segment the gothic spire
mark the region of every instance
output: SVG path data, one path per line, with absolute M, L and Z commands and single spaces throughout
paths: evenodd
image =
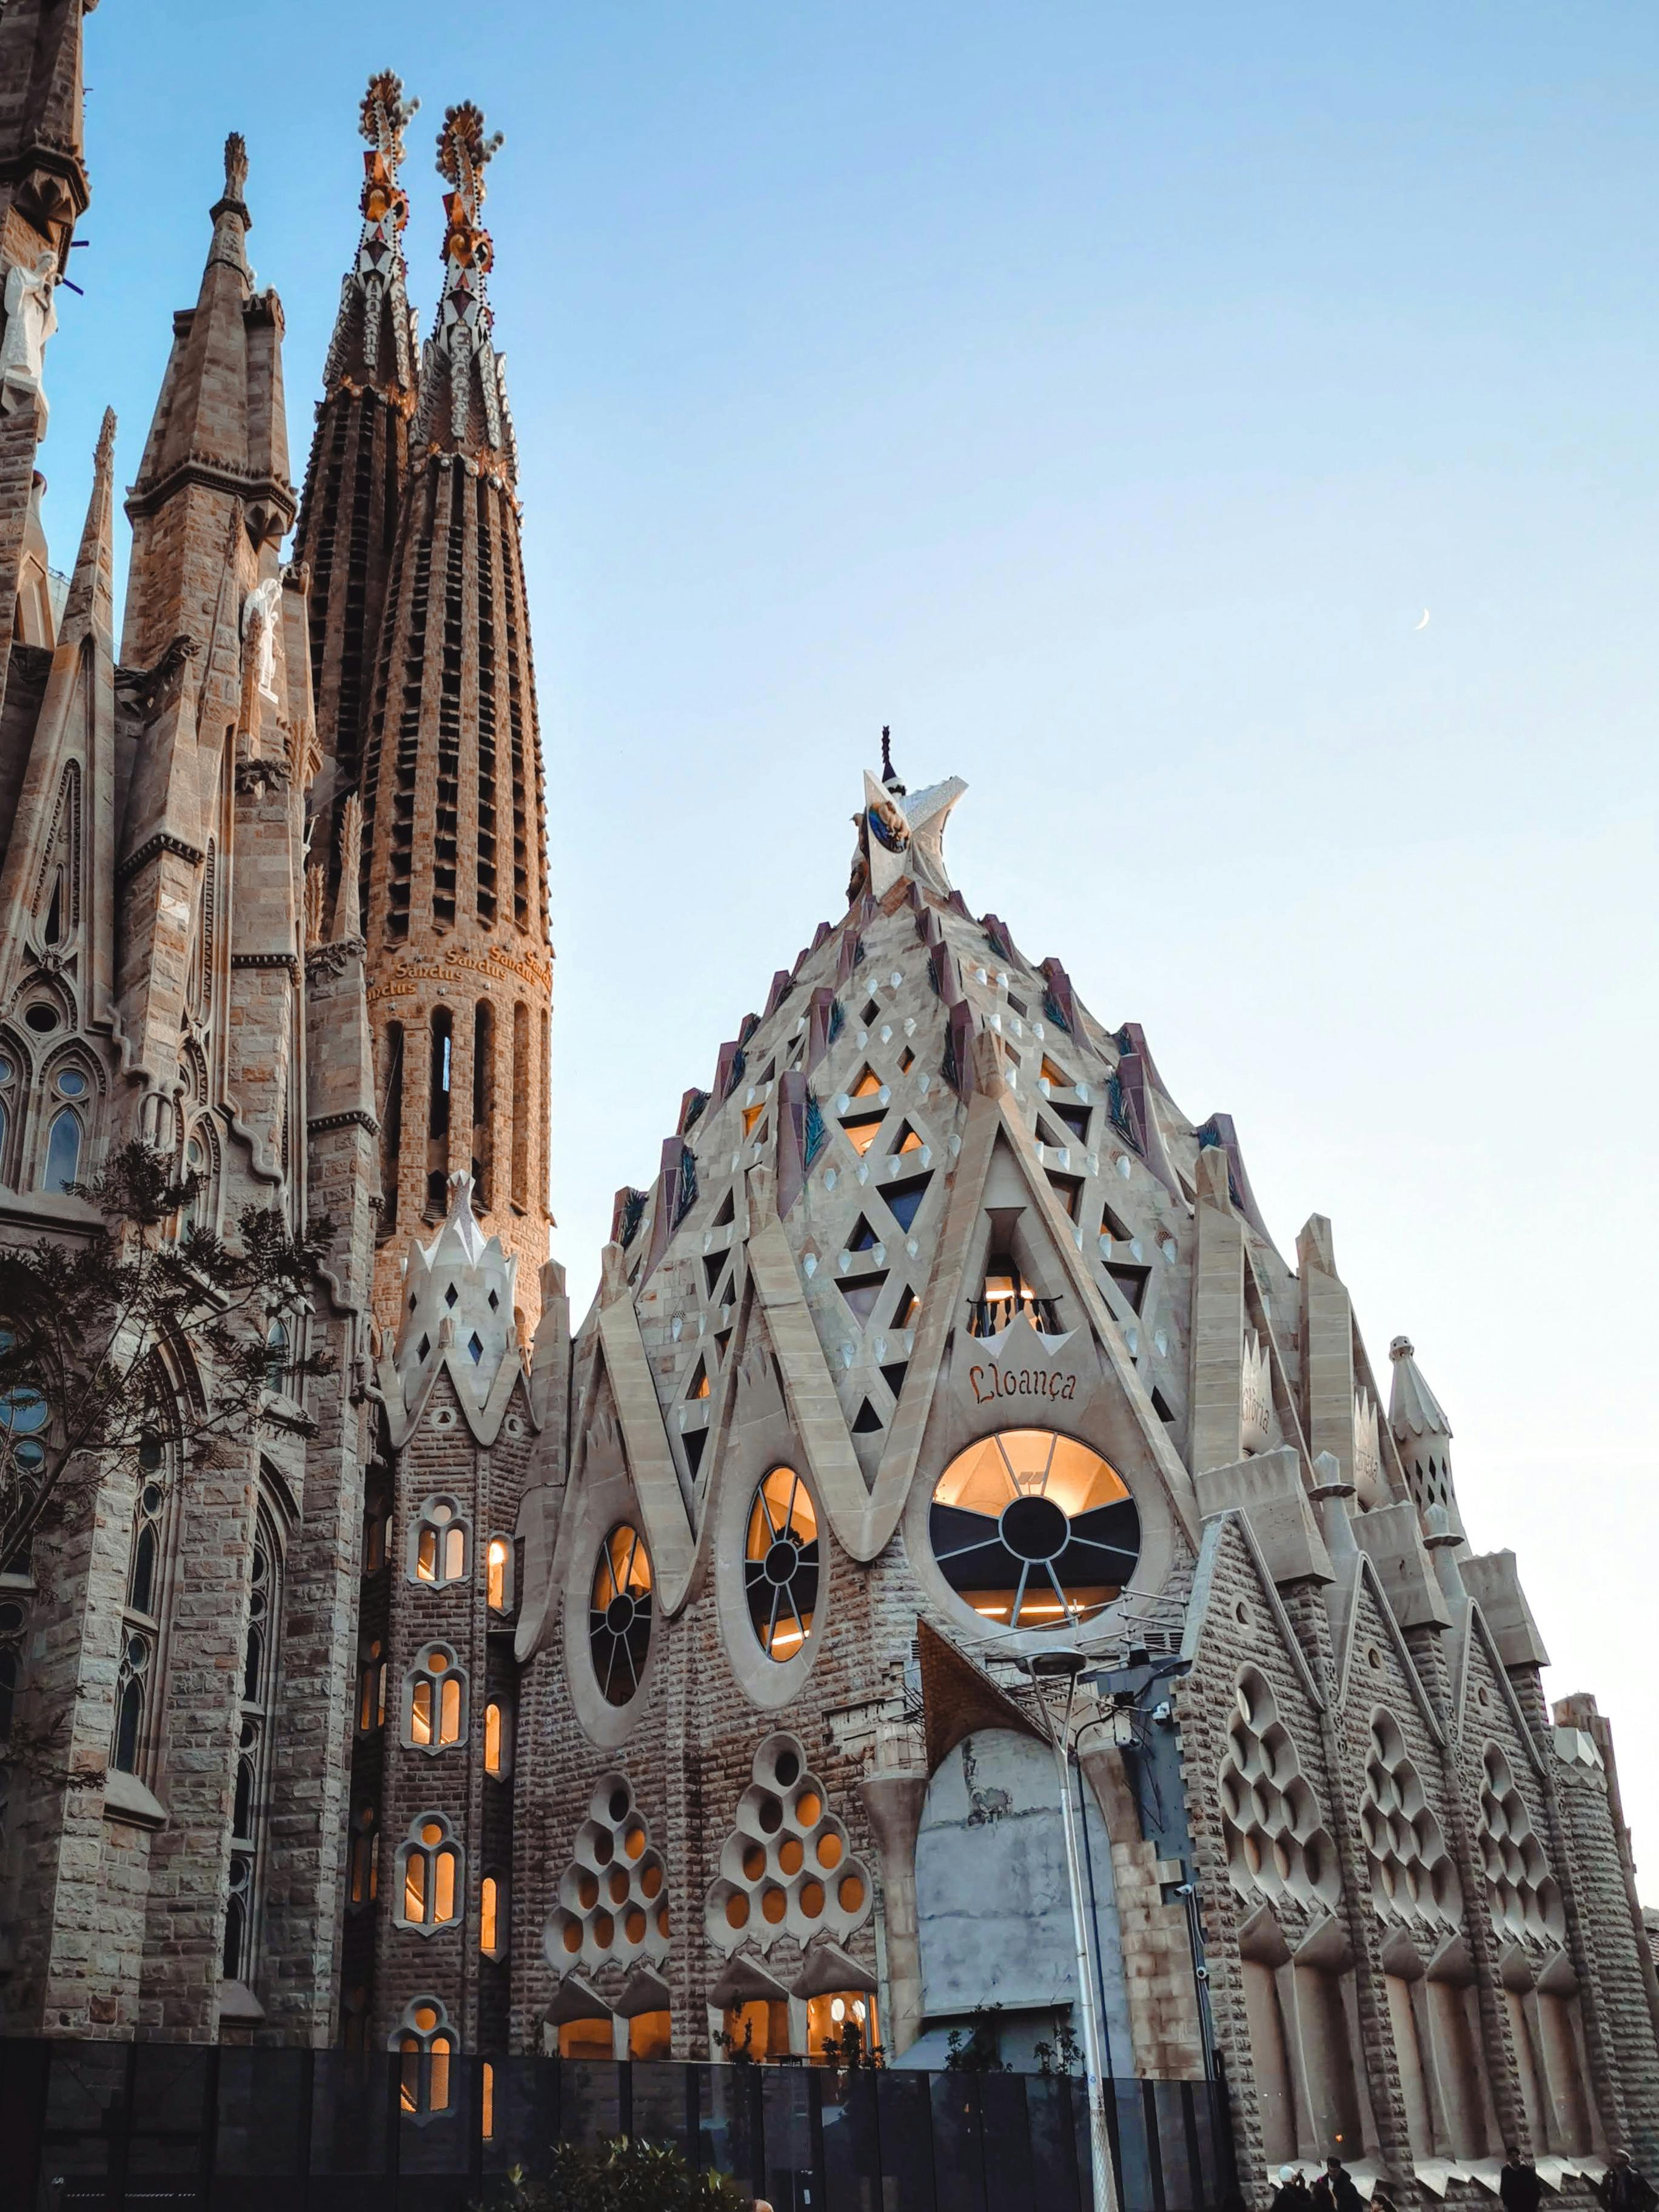
M 517 471 L 501 362 L 494 351 L 487 280 L 494 258 L 493 241 L 481 221 L 487 164 L 503 143 L 501 133 L 486 138 L 483 113 L 473 102 L 449 107 L 438 137 L 438 172 L 453 188 L 445 195 L 444 278 L 434 331 L 425 349 L 421 401 L 414 435 L 417 450 L 460 453 L 512 483 Z
M 202 614 L 217 585 L 181 566 L 174 538 L 155 526 L 161 511 L 182 496 L 203 519 L 195 542 L 219 555 L 231 502 L 240 502 L 249 541 L 256 554 L 282 539 L 293 519 L 281 360 L 282 308 L 274 290 L 257 291 L 245 244 L 252 222 L 245 198 L 248 166 L 246 143 L 235 132 L 226 141 L 224 191 L 210 212 L 214 227 L 196 307 L 175 314 L 173 344 L 135 485 L 125 506 L 135 532 L 121 657 L 131 665 L 149 665 L 180 633 L 201 635 Z
M 1414 1347 L 1407 1338 L 1398 1335 L 1389 1345 L 1393 1370 L 1389 1419 L 1419 1515 L 1426 1516 L 1437 1509 L 1444 1510 L 1449 1532 L 1461 1540 L 1464 1535 L 1452 1474 L 1449 1423 L 1415 1363 Z
M 113 454 L 117 421 L 113 410 L 106 408 L 94 453 L 94 477 L 80 546 L 59 625 L 60 643 L 92 631 L 113 641 L 112 571 L 113 568 L 112 526 Z

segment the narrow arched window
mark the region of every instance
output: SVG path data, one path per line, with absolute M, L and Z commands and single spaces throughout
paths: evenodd
M 498 1535 L 490 1539 L 487 1552 L 487 1601 L 491 1612 L 504 1613 L 511 1611 L 514 1602 L 513 1547 L 509 1539 Z
M 429 1935 L 459 1920 L 464 1891 L 464 1867 L 461 1849 L 446 1815 L 426 1812 L 416 1818 L 398 1852 L 398 1886 L 396 1917 L 399 1925 Z
M 451 2102 L 451 2060 L 459 2050 L 459 2039 L 441 2002 L 434 1996 L 418 1996 L 406 2008 L 401 2025 L 392 2035 L 389 2047 L 400 2055 L 399 2100 L 401 2110 L 418 2122 L 449 2110 Z
M 211 1229 L 214 1212 L 211 1184 L 211 1157 L 201 1133 L 193 1132 L 186 1140 L 183 1158 L 183 1177 L 191 1191 L 179 1214 L 179 1233 L 182 1240 L 198 1230 Z
M 439 1586 L 465 1580 L 469 1570 L 469 1530 L 455 1498 L 439 1494 L 423 1500 L 410 1533 L 409 1573 L 411 1580 Z
M 514 1006 L 513 1033 L 513 1131 L 512 1200 L 520 1212 L 528 1207 L 530 1180 L 530 1125 L 536 1104 L 531 1091 L 530 1018 L 528 1007 L 521 1003 Z
M 384 1087 L 381 1103 L 381 1152 L 384 1205 L 380 1233 L 382 1241 L 397 1230 L 402 1121 L 404 1031 L 401 1023 L 392 1022 L 387 1025 L 383 1049 Z
M 489 1002 L 480 1000 L 475 1007 L 472 1074 L 472 1172 L 475 1182 L 474 1206 L 481 1212 L 489 1210 L 493 1196 L 493 1140 L 495 1096 L 495 1021 Z
M 21 1641 L 26 1618 L 23 1604 L 14 1600 L 0 1604 L 0 1747 L 9 1743 L 16 1696 L 21 1677 L 22 1661 Z
M 432 1015 L 430 1030 L 430 1065 L 428 1137 L 434 1139 L 447 1136 L 450 1128 L 453 1073 L 453 1015 L 447 1007 L 439 1007 Z
M 384 1726 L 387 1673 L 387 1664 L 380 1638 L 371 1639 L 361 1655 L 359 1666 L 357 1729 L 360 1734 L 372 1734 Z
M 137 1631 L 130 1631 L 125 1640 L 117 1684 L 115 1725 L 111 1764 L 118 1771 L 137 1773 L 151 1664 L 154 1655 L 154 1638 Z
M 274 1395 L 286 1395 L 290 1368 L 290 1340 L 288 1328 L 281 1316 L 273 1316 L 269 1323 L 266 1337 L 266 1369 L 265 1387 Z
M 406 1747 L 434 1753 L 460 1744 L 465 1739 L 467 1723 L 467 1682 L 452 1647 L 437 1642 L 422 1647 L 404 1680 L 403 1739 Z
M 512 1733 L 510 1711 L 500 1699 L 492 1699 L 485 1707 L 483 1753 L 485 1771 L 493 1779 L 504 1780 L 512 1769 Z
M 50 1194 L 64 1193 L 79 1178 L 82 1134 L 82 1123 L 76 1113 L 66 1108 L 59 1111 L 51 1124 L 47 1146 L 43 1188 Z
M 479 1949 L 485 1957 L 496 1960 L 506 1954 L 507 1937 L 507 1887 L 505 1878 L 493 1873 L 483 1875 L 480 1888 Z

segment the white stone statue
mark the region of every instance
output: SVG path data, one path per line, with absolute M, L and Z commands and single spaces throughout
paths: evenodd
M 4 292 L 5 328 L 0 341 L 0 409 L 12 412 L 27 398 L 39 407 L 43 429 L 46 408 L 42 386 L 45 345 L 57 328 L 55 298 L 58 257 L 49 248 L 41 252 L 33 267 L 15 264 L 7 273 Z
M 254 586 L 247 595 L 243 610 L 242 633 L 245 642 L 253 643 L 257 654 L 257 678 L 259 695 L 274 704 L 281 704 L 275 686 L 276 626 L 283 588 L 280 578 L 269 578 Z

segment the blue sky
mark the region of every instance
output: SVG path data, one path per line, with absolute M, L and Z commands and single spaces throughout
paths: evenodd
M 1656 1468 L 1653 616 L 1659 556 L 1659 15 L 1617 5 L 404 5 L 375 15 L 306 0 L 253 15 L 200 0 L 111 0 L 88 23 L 92 206 L 52 358 L 48 518 L 61 558 L 72 548 L 102 404 L 120 410 L 123 480 L 134 474 L 176 307 L 194 300 L 227 129 L 249 138 L 255 265 L 283 293 L 296 479 L 341 274 L 356 239 L 362 85 L 390 64 L 425 101 L 410 132 L 412 289 L 426 317 L 435 293 L 439 204 L 430 144 L 445 103 L 473 96 L 508 141 L 490 171 L 495 308 L 518 418 L 550 800 L 557 974 L 554 1176 L 559 1250 L 585 1300 L 617 1184 L 648 1180 L 680 1097 L 821 920 L 839 914 L 859 777 L 885 720 L 910 780 L 969 779 L 950 840 L 956 880 L 1036 954 L 1058 953 L 1103 1018 L 1139 1018 L 1188 1111 L 1231 1110 L 1279 1243 L 1327 1212 L 1376 1366 L 1403 1329 L 1453 1419 L 1459 1486 L 1478 1547 L 1515 1546 L 1554 1658 L 1553 1691 L 1594 1686 L 1614 1717 L 1647 1888 L 1659 1899 L 1659 1736 L 1643 1592 Z

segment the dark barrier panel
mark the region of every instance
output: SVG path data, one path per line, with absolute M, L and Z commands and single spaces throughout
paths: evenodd
M 588 2144 L 629 2132 L 677 2148 L 701 2168 L 726 2172 L 781 2212 L 1092 2212 L 1088 2111 L 1079 2083 L 1063 2076 L 890 2071 L 845 2074 L 818 2068 L 564 2061 L 532 2057 L 404 2059 L 387 2053 L 65 2041 L 0 2042 L 0 2203 L 43 2212 L 462 2212 L 501 2201 L 511 2168 L 544 2173 L 557 2142 Z M 1232 2171 L 1223 2103 L 1208 2084 L 1116 2081 L 1111 2114 L 1122 2212 L 1217 2212 Z

